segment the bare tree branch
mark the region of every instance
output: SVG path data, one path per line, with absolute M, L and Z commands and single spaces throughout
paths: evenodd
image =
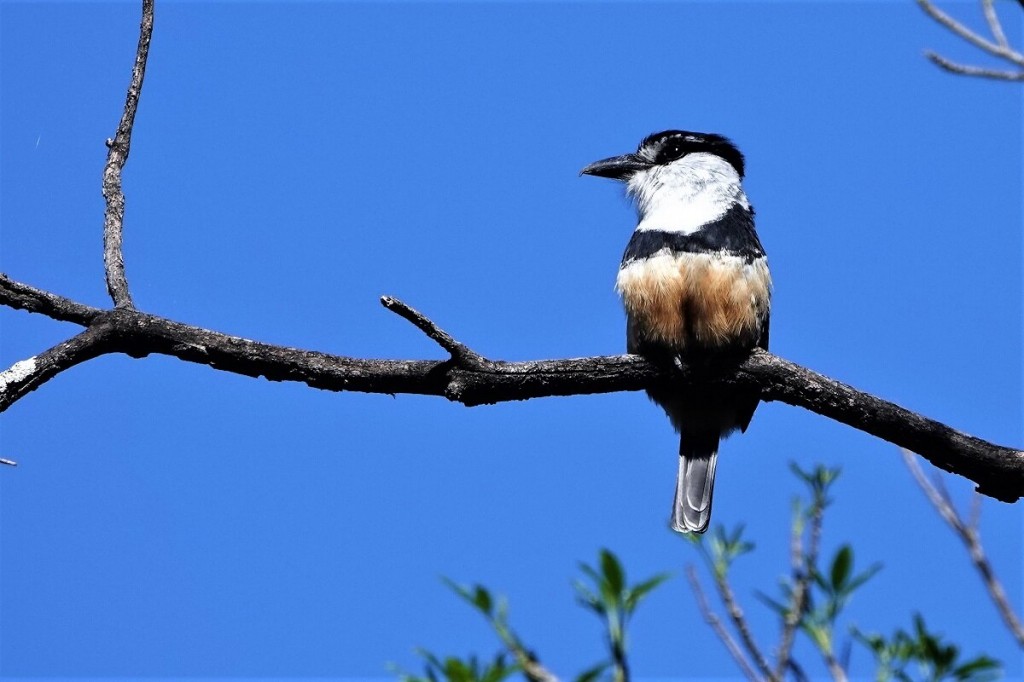
M 983 494 L 1011 503 L 1024 494 L 1024 453 L 978 439 L 768 353 L 759 350 L 713 377 L 687 367 L 659 368 L 641 357 L 628 355 L 519 362 L 492 361 L 467 350 L 447 361 L 358 359 L 262 343 L 179 323 L 130 309 L 103 311 L 13 281 L 0 273 L 0 304 L 87 326 L 103 325 L 110 333 L 97 353 L 124 353 L 137 358 L 156 353 L 234 373 L 277 381 L 298 381 L 323 390 L 436 395 L 471 406 L 544 397 L 634 391 L 667 384 L 682 393 L 721 390 L 758 390 L 763 401 L 781 401 L 826 416 L 915 452 L 941 468 L 972 479 Z M 390 309 L 419 317 L 424 328 L 437 329 L 428 319 L 393 299 L 386 299 Z M 462 345 L 450 339 L 452 349 Z M 0 409 L 22 396 L 21 392 Z
M 711 609 L 706 596 L 701 586 L 695 568 L 689 564 L 686 568 L 687 576 L 701 612 L 706 622 L 713 630 L 725 646 L 742 671 L 746 678 L 752 682 L 756 682 L 760 679 L 742 650 L 722 623 L 720 619 Z
M 102 191 L 106 204 L 104 223 L 104 246 L 103 257 L 108 291 L 117 308 L 132 308 L 133 304 L 126 279 L 122 248 L 123 224 L 125 205 L 121 175 L 129 154 L 134 121 L 142 88 L 154 20 L 154 0 L 143 0 L 139 41 L 123 114 L 114 137 L 107 140 L 108 154 L 103 174 Z
M 957 35 L 984 51 L 1022 66 L 1024 66 L 1024 56 L 1011 49 L 992 42 L 982 37 L 938 8 L 929 0 L 917 0 L 918 5 L 931 17 Z
M 947 29 L 988 54 L 1006 61 L 1015 66 L 1017 70 L 1010 71 L 966 65 L 954 62 L 931 51 L 926 52 L 927 58 L 940 67 L 953 73 L 1001 80 L 1016 81 L 1024 80 L 1024 55 L 1012 48 L 1009 44 L 992 0 L 980 0 L 982 10 L 987 24 L 995 42 L 988 40 L 938 8 L 929 0 L 917 0 L 917 4 L 932 18 Z
M 89 327 L 84 331 L 68 340 L 60 343 L 39 355 L 17 362 L 9 368 L 0 373 L 0 411 L 3 411 L 19 399 L 61 372 L 75 365 L 108 352 L 107 347 L 113 328 L 101 323 Z
M 96 318 L 104 312 L 102 309 L 91 307 L 10 279 L 0 272 L 0 304 L 14 309 L 25 310 L 31 313 L 38 313 L 55 320 L 74 323 L 87 328 Z
M 380 301 L 384 307 L 409 321 L 450 354 L 453 360 L 461 366 L 483 368 L 486 364 L 486 360 L 466 346 L 456 340 L 417 310 L 390 296 L 383 296 Z
M 746 651 L 751 657 L 764 678 L 774 682 L 781 679 L 774 673 L 753 637 L 743 612 L 736 599 L 733 591 L 725 573 L 712 568 L 711 572 L 719 595 Z
M 1016 72 L 965 65 L 951 61 L 931 51 L 926 51 L 925 56 L 938 66 L 952 73 L 993 79 L 1007 81 L 1024 81 L 1024 71 Z
M 1011 634 L 1017 641 L 1020 646 L 1024 648 L 1024 629 L 1008 599 L 1001 583 L 995 574 L 985 552 L 977 526 L 980 514 L 980 500 L 976 494 L 972 504 L 971 522 L 965 522 L 955 507 L 951 498 L 940 482 L 933 483 L 926 477 L 914 455 L 905 449 L 901 449 L 903 459 L 915 480 L 935 509 L 957 535 L 968 550 L 971 560 L 982 579 L 991 598 Z
M 804 554 L 802 538 L 802 524 L 798 515 L 794 520 L 790 547 L 793 587 L 789 611 L 784 620 L 776 662 L 775 674 L 780 680 L 785 670 L 790 666 L 792 649 L 797 628 L 809 607 L 809 591 L 812 578 L 812 569 L 816 564 L 819 550 L 824 507 L 815 500 L 811 505 L 809 517 L 810 525 L 809 531 L 808 550 Z
M 990 31 L 1000 47 L 1004 49 L 1010 49 L 1009 44 L 1002 27 L 997 13 L 996 13 L 993 0 L 981 0 L 982 9 Z
M 832 677 L 837 682 L 847 682 L 847 676 L 846 672 L 835 657 L 830 651 L 822 651 L 822 655 Z

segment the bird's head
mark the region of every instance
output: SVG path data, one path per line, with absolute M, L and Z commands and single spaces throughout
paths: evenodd
M 744 174 L 744 156 L 730 140 L 720 135 L 677 130 L 669 130 L 650 135 L 642 140 L 636 152 L 597 161 L 582 169 L 581 174 L 610 178 L 626 182 L 628 193 L 635 197 L 642 215 L 666 203 L 690 200 L 709 191 L 719 196 L 716 201 L 738 200 L 741 194 L 740 183 Z
M 642 140 L 636 152 L 600 160 L 583 168 L 581 174 L 591 175 L 629 181 L 634 175 L 663 167 L 688 165 L 712 155 L 726 161 L 741 179 L 744 174 L 744 156 L 728 138 L 717 134 L 672 130 L 651 134 Z

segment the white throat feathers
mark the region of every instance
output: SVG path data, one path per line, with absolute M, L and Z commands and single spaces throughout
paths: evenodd
M 732 206 L 738 204 L 749 211 L 750 205 L 742 188 L 740 176 L 732 165 L 717 155 L 703 152 L 689 154 L 666 165 L 657 165 L 636 173 L 628 180 L 627 191 L 636 201 L 639 217 L 638 231 L 656 231 L 692 234 L 705 225 L 720 220 Z

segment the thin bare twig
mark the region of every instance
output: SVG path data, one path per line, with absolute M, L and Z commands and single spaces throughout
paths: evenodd
M 977 501 L 972 510 L 972 518 L 970 523 L 965 522 L 956 509 L 949 494 L 938 485 L 928 480 L 914 455 L 906 450 L 901 448 L 903 459 L 915 480 L 935 509 L 957 535 L 968 550 L 971 560 L 982 579 L 991 598 L 1011 634 L 1022 648 L 1024 645 L 1024 628 L 1009 602 L 1002 584 L 996 576 L 984 550 L 977 525 L 980 512 Z
M 775 681 L 779 679 L 769 665 L 753 637 L 743 612 L 726 577 L 723 573 L 712 570 L 715 584 L 720 597 L 746 651 L 750 656 L 763 676 L 768 679 Z
M 539 660 L 537 656 L 523 645 L 515 634 L 505 625 L 491 618 L 491 623 L 508 651 L 522 668 L 523 674 L 529 682 L 559 682 L 557 676 L 546 668 Z
M 759 678 L 746 656 L 718 617 L 711 609 L 706 596 L 701 586 L 695 568 L 689 564 L 686 568 L 687 576 L 701 612 L 705 620 L 713 630 L 736 662 L 746 678 L 752 682 L 758 682 Z
M 806 556 L 803 549 L 801 524 L 795 522 L 791 542 L 791 563 L 794 586 L 790 602 L 790 609 L 784 620 L 783 630 L 780 640 L 775 671 L 777 677 L 781 679 L 784 672 L 789 666 L 796 630 L 810 605 L 808 597 L 812 575 L 812 569 L 816 564 L 819 550 L 824 507 L 812 500 L 809 518 L 810 522 L 808 548 Z
M 788 663 L 789 668 L 797 682 L 809 682 L 809 678 L 800 665 L 794 660 L 790 659 Z
M 799 518 L 800 512 L 798 508 L 791 533 L 790 550 L 791 568 L 794 586 L 790 601 L 790 608 L 783 621 L 783 627 L 777 652 L 775 675 L 781 679 L 791 658 L 791 652 L 797 628 L 806 608 L 805 592 L 808 586 L 809 576 L 808 572 L 804 571 L 804 558 L 802 536 L 802 525 Z
M 990 54 L 1010 61 L 1020 66 L 1024 66 L 1024 56 L 1009 47 L 1005 47 L 984 38 L 938 8 L 929 0 L 917 0 L 918 5 L 930 16 L 949 30 L 977 47 Z
M 143 0 L 139 41 L 123 113 L 114 137 L 107 140 L 108 154 L 102 181 L 102 191 L 106 204 L 104 223 L 104 246 L 103 255 L 106 280 L 108 291 L 117 308 L 132 308 L 133 304 L 126 277 L 122 248 L 125 199 L 122 187 L 122 171 L 130 152 L 132 130 L 143 83 L 154 21 L 154 0 Z
M 1024 81 L 1024 71 L 1015 72 L 961 64 L 947 59 L 931 51 L 925 53 L 927 58 L 941 68 L 950 72 L 958 74 L 1007 81 Z
M 837 682 L 847 682 L 848 678 L 846 672 L 835 657 L 830 651 L 822 651 L 822 655 L 832 677 Z
M 917 4 L 932 18 L 947 29 L 988 54 L 1008 62 L 1015 66 L 1018 70 L 1011 71 L 974 66 L 954 62 L 931 51 L 926 52 L 927 58 L 940 67 L 950 72 L 965 75 L 1009 81 L 1019 81 L 1024 80 L 1024 55 L 1010 46 L 992 0 L 979 0 L 989 29 L 995 42 L 980 35 L 938 8 L 929 0 L 917 0 Z
M 389 296 L 382 296 L 380 300 L 383 306 L 410 322 L 419 329 L 451 355 L 454 360 L 462 366 L 480 367 L 486 364 L 486 360 L 467 346 L 456 340 L 432 321 L 418 311 L 399 300 Z
M 1009 44 L 1002 27 L 1001 22 L 995 9 L 993 0 L 981 0 L 982 9 L 990 31 L 998 44 L 1005 49 L 1010 49 Z

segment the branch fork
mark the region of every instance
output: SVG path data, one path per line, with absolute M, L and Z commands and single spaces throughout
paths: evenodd
M 1007 81 L 1024 81 L 1024 55 L 1009 44 L 992 0 L 980 0 L 981 8 L 991 35 L 991 40 L 970 29 L 964 24 L 936 7 L 931 0 L 916 0 L 922 10 L 938 23 L 954 34 L 986 53 L 1009 64 L 1011 68 L 1007 70 L 964 64 L 953 61 L 931 50 L 925 50 L 925 57 L 939 67 L 951 73 Z M 1019 3 L 1024 9 L 1024 2 Z
M 410 322 L 435 342 L 450 355 L 452 361 L 457 368 L 475 371 L 487 371 L 495 364 L 455 339 L 424 315 L 415 309 L 401 301 L 391 296 L 382 296 L 380 301 L 385 308 Z

